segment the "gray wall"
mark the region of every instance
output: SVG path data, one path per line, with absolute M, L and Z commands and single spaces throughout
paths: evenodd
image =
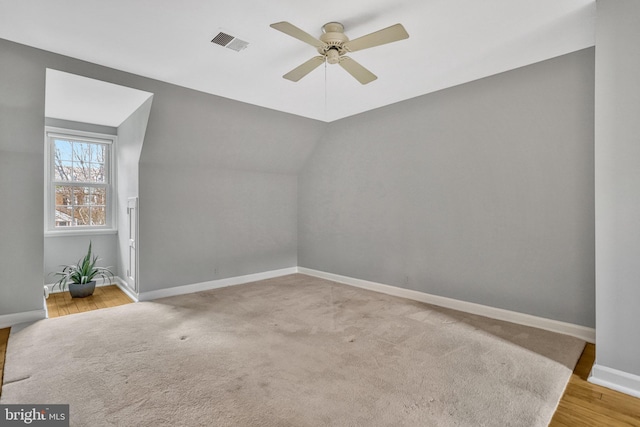
M 118 220 L 117 224 L 118 232 L 117 256 L 118 260 L 118 274 L 126 283 L 128 275 L 126 271 L 129 263 L 128 214 L 127 215 L 128 198 L 139 196 L 139 163 L 153 97 L 150 97 L 117 128 L 118 137 L 116 154 L 117 160 L 116 164 L 118 181 L 117 186 Z
M 244 274 L 295 266 L 297 262 L 296 239 L 296 175 L 325 128 L 323 123 L 240 103 L 9 42 L 0 39 L 0 191 L 2 220 L 0 224 L 0 315 L 42 309 L 43 229 L 43 142 L 45 87 L 45 68 L 51 68 L 146 91 L 154 94 L 139 172 L 140 192 L 140 291 L 145 291 Z M 228 218 L 238 221 L 233 225 L 220 223 Z M 204 188 L 204 195 L 193 194 L 198 188 Z M 212 264 L 218 268 L 217 273 L 211 271 Z
M 90 241 L 92 245 L 92 254 L 99 256 L 98 266 L 107 267 L 116 275 L 118 271 L 118 261 L 116 255 L 116 234 L 99 234 L 101 235 L 68 236 L 49 236 L 45 237 L 44 252 L 45 271 L 44 284 L 53 284 L 59 279 L 50 273 L 61 270 L 60 265 L 74 264 L 85 256 Z
M 25 57 L 17 46 L 0 40 L 0 236 L 0 315 L 38 310 L 43 310 L 43 251 L 44 197 L 43 192 L 44 119 L 45 71 L 34 68 L 31 58 Z
M 140 163 L 140 292 L 296 266 L 297 262 L 296 253 L 296 175 L 263 173 L 198 167 L 179 164 L 167 165 Z
M 319 139 L 324 128 L 323 123 L 206 95 L 176 87 L 154 91 L 154 99 L 140 164 L 140 292 L 297 266 L 297 174 Z
M 300 266 L 583 325 L 594 327 L 594 268 L 593 155 L 594 48 L 575 53 L 421 97 L 332 123 L 299 177 L 299 232 L 298 261 Z
M 640 79 L 640 3 L 636 0 L 599 0 L 598 5 L 596 71 L 596 115 L 595 126 L 596 164 L 596 219 L 597 357 L 597 364 L 606 367 L 640 376 L 640 311 L 638 307 L 640 300 Z

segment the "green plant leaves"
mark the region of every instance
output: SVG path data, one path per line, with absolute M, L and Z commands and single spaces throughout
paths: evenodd
M 64 291 L 65 287 L 70 283 L 74 283 L 85 284 L 90 282 L 97 276 L 101 277 L 106 280 L 110 278 L 113 279 L 113 274 L 108 268 L 102 267 L 96 267 L 96 263 L 100 260 L 97 255 L 92 256 L 92 242 L 90 242 L 87 254 L 76 264 L 62 265 L 63 269 L 52 274 L 61 278 L 54 284 L 52 288 L 59 286 L 61 291 Z

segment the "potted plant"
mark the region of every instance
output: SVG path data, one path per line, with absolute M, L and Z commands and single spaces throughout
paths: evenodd
M 70 294 L 72 298 L 82 298 L 92 295 L 95 289 L 96 283 L 94 279 L 97 275 L 105 279 L 109 278 L 113 279 L 113 274 L 108 268 L 102 267 L 96 267 L 95 265 L 99 259 L 95 254 L 92 258 L 92 244 L 90 242 L 87 254 L 76 264 L 64 265 L 62 271 L 52 273 L 60 278 L 53 286 L 52 288 L 59 286 L 62 292 L 68 284 Z

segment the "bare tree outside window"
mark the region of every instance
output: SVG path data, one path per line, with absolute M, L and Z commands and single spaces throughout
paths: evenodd
M 80 141 L 59 139 L 55 138 L 53 145 L 53 161 L 55 189 L 55 227 L 92 226 L 106 226 L 107 198 L 107 163 L 106 159 L 108 146 L 105 144 Z

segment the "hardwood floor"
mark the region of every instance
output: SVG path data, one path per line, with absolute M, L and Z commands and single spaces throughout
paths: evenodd
M 550 425 L 554 427 L 567 427 L 584 426 L 588 427 L 613 426 L 640 426 L 640 399 L 629 396 L 588 382 L 587 378 L 595 359 L 595 345 L 587 344 L 579 361 L 576 366 Z M 82 299 L 71 299 L 67 293 L 51 294 L 47 302 L 50 317 L 55 317 L 75 313 L 125 304 L 133 302 L 119 289 L 114 285 L 97 288 L 93 296 Z M 0 395 L 1 391 L 6 348 L 10 328 L 0 329 Z
M 590 383 L 587 379 L 595 359 L 595 345 L 587 344 L 579 361 L 576 366 L 550 425 L 552 427 L 566 427 L 583 426 L 587 427 L 616 426 L 640 426 L 640 399 Z
M 68 292 L 52 293 L 47 300 L 47 308 L 49 318 L 57 317 L 70 314 L 117 306 L 134 302 L 115 285 L 109 286 L 96 287 L 93 295 L 85 298 L 71 298 Z
M 6 349 L 7 347 L 7 343 L 9 336 L 10 328 L 0 329 L 0 394 L 1 396 L 2 389 L 4 369 Z

